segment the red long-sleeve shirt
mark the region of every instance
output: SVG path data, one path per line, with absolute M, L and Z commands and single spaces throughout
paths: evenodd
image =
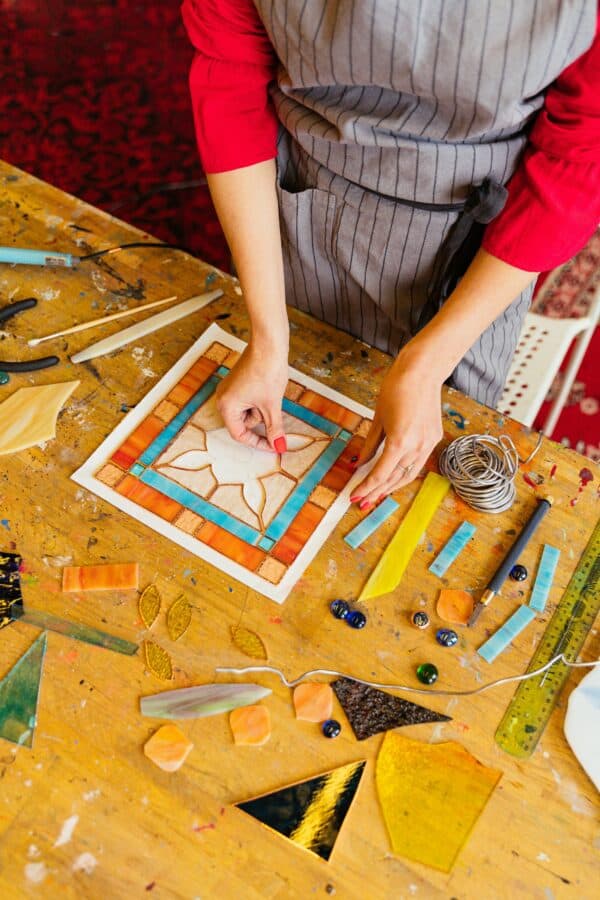
M 519 167 L 508 184 L 508 200 L 502 212 L 487 226 L 482 247 L 495 256 L 525 271 L 546 271 L 570 259 L 586 242 L 600 222 L 600 15 L 595 40 L 588 50 L 563 71 L 547 91 L 543 107 L 538 113 Z M 189 77 L 198 145 L 205 172 L 216 173 L 244 167 L 275 157 L 278 123 L 268 95 L 268 85 L 274 78 L 278 61 L 252 0 L 184 0 L 182 7 L 183 19 L 196 52 Z

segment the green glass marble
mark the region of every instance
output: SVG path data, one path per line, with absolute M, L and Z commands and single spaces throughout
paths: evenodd
M 32 747 L 36 722 L 38 698 L 44 655 L 46 647 L 46 634 L 44 631 L 34 642 L 0 682 L 0 737 L 19 745 Z
M 5 372 L 0 372 L 0 385 L 4 385 L 8 383 L 10 380 L 10 376 Z
M 436 666 L 430 663 L 424 663 L 419 665 L 416 671 L 417 678 L 421 683 L 429 685 L 434 683 L 438 677 L 438 670 Z

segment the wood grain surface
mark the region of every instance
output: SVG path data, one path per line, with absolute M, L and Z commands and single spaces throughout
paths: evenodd
M 383 735 L 357 743 L 336 701 L 333 711 L 344 727 L 338 740 L 325 740 L 318 725 L 295 720 L 291 692 L 270 674 L 251 678 L 274 691 L 264 702 L 271 712 L 272 737 L 264 747 L 234 747 L 226 715 L 178 723 L 195 746 L 179 773 L 164 773 L 143 755 L 143 744 L 161 723 L 139 715 L 139 698 L 166 688 L 145 670 L 142 652 L 129 658 L 49 633 L 33 751 L 0 740 L 0 897 L 5 898 L 245 898 L 486 898 L 590 898 L 597 896 L 600 838 L 596 792 L 569 749 L 562 731 L 567 697 L 586 672 L 574 673 L 532 759 L 518 762 L 497 748 L 493 733 L 515 689 L 511 685 L 468 699 L 403 695 L 452 716 L 452 722 L 407 727 L 402 733 L 422 742 L 456 740 L 485 764 L 502 770 L 503 777 L 449 876 L 393 856 L 374 787 L 374 763 Z M 0 391 L 3 400 L 20 386 L 79 379 L 81 383 L 59 416 L 56 440 L 2 459 L 0 467 L 0 549 L 18 551 L 24 557 L 23 590 L 26 606 L 92 625 L 138 643 L 149 637 L 172 653 L 175 688 L 213 681 L 215 666 L 252 664 L 231 642 L 230 628 L 240 623 L 262 635 L 271 663 L 291 677 L 320 666 L 372 679 L 416 685 L 415 666 L 431 660 L 441 671 L 437 688 L 465 690 L 506 675 L 522 673 L 599 516 L 600 469 L 577 454 L 548 441 L 517 477 L 518 502 L 502 516 L 476 514 L 450 493 L 438 511 L 396 592 L 365 604 L 369 624 L 359 632 L 332 618 L 327 606 L 334 597 L 355 598 L 416 493 L 418 481 L 396 495 L 400 508 L 362 548 L 353 552 L 341 539 L 361 518 L 350 509 L 282 608 L 258 595 L 77 486 L 69 476 L 219 314 L 222 327 L 245 339 L 249 329 L 237 282 L 218 271 L 211 285 L 226 293 L 216 304 L 115 354 L 75 367 L 67 356 L 120 328 L 119 322 L 49 343 L 46 350 L 62 357 L 58 368 L 13 377 Z M 18 359 L 40 354 L 26 340 L 131 305 L 176 293 L 182 300 L 203 290 L 211 267 L 177 251 L 132 250 L 68 270 L 0 265 L 0 302 L 37 296 L 39 306 L 8 323 L 0 345 L 0 359 Z M 142 238 L 137 230 L 5 164 L 0 164 L 0 244 L 82 253 Z M 360 759 L 368 760 L 359 791 L 328 863 L 274 835 L 230 804 Z M 389 360 L 382 354 L 302 314 L 291 311 L 291 364 L 371 407 Z M 509 582 L 473 630 L 460 629 L 459 645 L 448 650 L 435 644 L 435 604 L 440 587 L 482 589 L 544 491 L 556 501 L 522 558 L 531 575 L 525 584 Z M 563 551 L 546 612 L 491 666 L 475 655 L 476 647 L 528 594 L 544 542 Z M 62 566 L 139 562 L 141 588 L 154 581 L 162 594 L 162 610 L 150 634 L 139 619 L 136 591 L 61 594 Z M 469 432 L 509 433 L 525 457 L 537 440 L 527 429 L 451 390 L 444 395 L 444 425 L 448 439 Z M 436 553 L 464 518 L 478 527 L 470 546 L 441 581 L 426 570 Z M 40 632 L 16 622 L 0 632 L 0 677 L 6 673 Z M 192 604 L 192 624 L 178 643 L 169 641 L 164 612 L 181 592 Z M 421 607 L 431 614 L 432 627 L 422 632 L 410 625 L 410 614 Z M 581 654 L 584 659 L 599 657 L 600 642 L 595 629 Z M 584 487 L 579 473 L 585 466 L 594 476 Z

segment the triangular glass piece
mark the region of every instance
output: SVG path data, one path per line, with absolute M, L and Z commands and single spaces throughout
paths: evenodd
M 251 800 L 236 804 L 237 807 L 298 845 L 328 860 L 358 787 L 365 764 L 362 760 Z
M 39 689 L 42 672 L 43 660 L 46 647 L 46 632 L 42 633 L 0 682 L 0 737 L 17 744 L 32 747 L 36 718 Z
M 358 740 L 363 740 L 375 734 L 401 726 L 428 723 L 449 721 L 451 717 L 438 713 L 416 704 L 347 678 L 342 678 L 335 681 L 332 685 L 334 691 Z

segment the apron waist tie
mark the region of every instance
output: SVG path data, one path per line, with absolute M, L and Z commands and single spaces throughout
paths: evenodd
M 483 236 L 484 226 L 493 220 L 502 210 L 506 202 L 508 192 L 504 186 L 490 179 L 485 179 L 482 184 L 472 188 L 465 203 L 463 211 L 450 230 L 438 253 L 432 280 L 429 286 L 427 300 L 421 312 L 418 322 L 418 330 L 422 329 L 441 308 L 444 302 L 450 295 L 466 271 L 480 247 Z

